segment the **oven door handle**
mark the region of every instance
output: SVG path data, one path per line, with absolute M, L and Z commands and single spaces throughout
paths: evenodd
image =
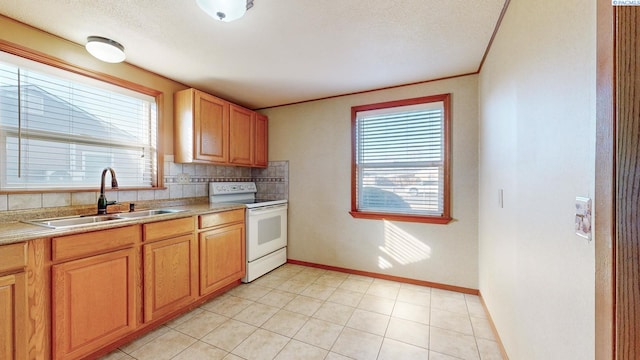
M 252 208 L 248 209 L 248 213 L 252 215 L 262 214 L 272 212 L 283 210 L 287 210 L 287 204 L 276 204 L 278 205 L 273 205 L 255 208 Z

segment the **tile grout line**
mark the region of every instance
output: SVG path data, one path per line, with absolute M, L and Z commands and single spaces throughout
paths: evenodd
M 327 356 L 331 353 L 333 348 L 340 337 L 344 332 L 344 331 L 347 327 L 348 322 L 350 321 L 353 316 L 355 312 L 355 309 L 357 309 L 357 305 L 345 323 L 342 327 L 341 331 L 332 343 L 329 349 Z M 362 301 L 362 297 L 358 303 L 358 306 Z M 337 353 L 344 356 L 348 356 L 343 354 Z
M 478 355 L 478 359 L 482 359 L 482 355 L 479 348 L 478 339 L 476 335 L 475 329 L 471 320 L 471 317 L 469 308 L 469 304 L 467 300 L 467 296 L 464 297 L 465 301 L 465 306 L 467 310 L 467 315 L 469 322 L 471 326 L 472 332 L 474 338 L 474 342 L 476 345 L 476 351 Z
M 279 311 L 284 309 L 284 306 L 286 306 L 286 303 L 285 305 L 277 311 L 273 314 L 266 320 L 260 325 L 259 329 L 265 330 L 275 334 L 284 336 L 286 335 L 283 335 L 262 327 L 265 324 L 276 315 Z M 289 337 L 287 336 L 289 339 L 285 345 L 274 355 L 273 359 L 277 358 L 277 357 L 286 347 L 286 346 L 294 340 L 293 336 Z M 259 298 L 258 300 L 261 299 L 268 294 L 268 293 Z M 292 301 L 291 299 L 287 304 Z M 256 300 L 257 301 L 253 303 L 255 303 L 258 301 Z
M 234 294 L 229 293 L 227 296 L 245 301 L 250 304 L 236 312 L 230 317 L 205 308 L 199 307 L 203 311 L 222 316 L 225 320 L 217 325 L 200 338 L 195 337 L 187 333 L 188 329 L 178 330 L 163 323 L 162 327 L 169 331 L 175 331 L 188 337 L 196 341 L 180 351 L 171 358 L 175 358 L 196 344 L 201 343 L 223 351 L 226 356 L 232 355 L 237 356 L 234 352 L 253 335 L 260 329 L 270 333 L 280 335 L 286 338 L 286 343 L 275 354 L 273 359 L 282 354 L 286 347 L 293 343 L 294 339 L 304 344 L 327 351 L 325 359 L 332 353 L 338 354 L 346 357 L 350 357 L 337 352 L 332 351 L 339 339 L 345 332 L 347 328 L 381 337 L 381 342 L 377 349 L 375 358 L 379 358 L 382 354 L 382 349 L 388 337 L 392 319 L 399 319 L 414 322 L 418 324 L 422 323 L 400 317 L 396 318 L 393 315 L 398 308 L 399 304 L 404 302 L 399 300 L 403 286 L 395 287 L 395 295 L 392 300 L 385 291 L 381 292 L 378 288 L 372 290 L 372 287 L 376 284 L 375 279 L 372 281 L 363 281 L 367 279 L 351 278 L 351 280 L 366 282 L 366 286 L 360 286 L 357 291 L 341 287 L 350 277 L 341 278 L 340 282 L 333 282 L 327 285 L 321 281 L 322 277 L 331 274 L 326 273 L 303 273 L 306 270 L 290 269 L 278 275 L 274 275 L 274 279 L 280 279 L 276 281 L 272 280 L 267 284 L 279 283 L 277 286 L 269 285 L 270 286 L 259 285 L 255 286 L 256 292 L 251 292 L 251 284 L 243 284 L 239 286 L 246 286 L 245 290 L 241 290 Z M 232 350 L 228 351 L 202 340 L 206 336 L 217 329 L 223 324 L 229 320 L 233 320 L 248 325 L 256 327 L 235 346 Z M 327 349 L 315 345 L 306 341 L 299 340 L 295 338 L 310 321 L 312 319 L 325 322 L 342 327 L 339 332 Z M 282 334 L 265 328 L 265 324 L 281 311 L 292 312 L 303 316 L 306 318 L 299 328 L 290 336 Z M 448 306 L 444 309 L 434 307 L 433 297 L 434 293 L 432 287 L 426 287 L 424 293 L 429 295 L 428 314 L 428 322 L 427 326 L 429 331 L 426 341 L 427 345 L 426 349 L 429 358 L 432 353 L 444 354 L 431 350 L 432 344 L 433 329 L 439 329 L 463 335 L 469 335 L 468 333 L 447 328 L 448 327 L 433 326 L 433 311 L 436 310 L 446 312 L 456 316 L 460 316 L 462 312 L 446 310 L 453 307 Z M 371 332 L 367 330 L 361 330 L 348 325 L 358 310 L 364 312 L 368 312 L 386 317 L 387 321 L 384 330 L 380 336 L 378 332 Z M 240 320 L 233 318 L 250 307 L 256 305 L 264 305 L 278 309 L 270 315 L 258 326 L 248 323 L 249 319 Z M 284 308 L 297 298 L 307 298 L 320 305 L 308 315 Z M 479 359 L 482 359 L 477 331 L 472 321 L 471 310 L 473 301 L 465 295 L 463 298 L 465 302 L 466 318 L 471 327 L 471 335 L 474 339 L 476 353 Z M 341 315 L 335 318 L 329 315 L 328 319 L 322 318 L 328 316 L 326 311 L 319 315 L 320 310 L 327 304 L 336 304 L 351 309 L 351 313 L 346 318 Z M 283 284 L 291 280 L 295 281 L 299 281 L 299 285 L 305 285 L 300 287 L 294 286 L 287 290 L 279 289 Z M 270 304 L 269 301 L 278 300 L 279 293 L 288 295 L 282 299 L 291 299 L 280 303 L 276 306 Z M 330 300 L 338 290 L 349 291 L 346 295 L 350 295 L 341 299 L 337 298 Z M 394 301 L 387 315 L 389 303 L 381 308 L 381 304 L 372 302 L 376 300 L 386 300 Z M 422 346 L 412 344 L 408 338 L 406 339 L 394 340 L 406 345 L 422 348 Z M 302 294 L 315 285 L 325 289 L 314 289 L 312 295 Z M 274 294 L 275 297 L 265 303 L 259 301 L 266 298 L 270 294 Z M 136 359 L 132 355 L 119 348 L 118 350 L 131 359 Z M 405 302 L 410 305 L 423 306 L 421 302 Z M 446 294 L 442 294 L 443 305 L 447 305 L 447 298 Z M 142 347 L 154 341 L 158 338 L 156 337 L 139 346 Z M 369 299 L 373 300 L 364 304 L 365 299 Z M 263 294 L 254 299 L 255 295 L 262 293 Z M 446 355 L 458 358 L 457 356 L 446 354 Z M 174 326 L 178 327 L 183 323 L 180 323 Z M 409 293 L 402 296 L 412 295 Z M 458 305 L 454 308 L 459 309 Z M 366 306 L 361 309 L 360 306 Z M 342 319 L 345 319 L 344 324 Z
M 431 351 L 431 347 L 432 325 L 432 319 L 433 299 L 433 293 L 432 288 L 430 288 L 429 293 L 429 332 L 428 345 L 428 357 L 430 357 Z
M 344 331 L 347 327 L 347 325 L 353 316 L 354 316 L 355 310 L 359 308 L 357 306 L 361 304 L 364 298 L 364 296 L 370 287 L 372 285 L 368 284 L 366 289 L 362 297 L 354 309 L 354 310 L 345 324 L 336 338 L 333 342 L 331 348 L 331 350 L 340 337 L 344 332 Z M 351 357 L 344 354 L 338 353 L 338 354 L 351 358 Z
M 398 301 L 398 297 L 400 289 L 401 288 L 399 288 L 394 300 L 392 309 L 390 314 L 389 317 L 385 331 L 382 337 L 382 339 L 376 358 L 377 360 L 380 356 L 380 354 L 385 341 L 388 330 L 390 325 L 393 312 Z

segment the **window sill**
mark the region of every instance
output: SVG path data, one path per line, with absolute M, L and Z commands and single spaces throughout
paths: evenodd
M 445 225 L 453 220 L 451 217 L 437 216 L 406 215 L 386 213 L 369 212 L 353 211 L 353 210 L 349 212 L 351 216 L 355 218 L 375 220 L 386 220 L 395 221 L 412 222 L 425 223 Z

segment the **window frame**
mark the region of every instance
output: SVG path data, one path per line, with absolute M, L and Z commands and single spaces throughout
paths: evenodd
M 164 189 L 163 177 L 164 179 L 163 168 L 164 161 L 163 122 L 164 94 L 162 91 L 156 90 L 112 75 L 97 71 L 74 65 L 66 61 L 38 51 L 4 40 L 0 39 L 0 51 L 26 59 L 76 74 L 124 88 L 155 98 L 157 122 L 156 125 L 156 152 L 157 156 L 156 173 L 152 180 L 152 187 L 129 187 L 121 189 L 126 191 L 139 190 L 155 190 Z M 18 189 L 0 189 L 0 194 L 50 193 L 71 192 L 71 193 L 96 191 L 100 184 L 96 184 L 96 187 L 80 188 L 40 188 Z
M 450 204 L 451 182 L 450 176 L 451 172 L 451 106 L 450 108 L 451 97 L 450 93 L 442 94 L 408 99 L 392 101 L 356 106 L 351 107 L 351 208 L 350 215 L 355 218 L 378 220 L 384 220 L 440 224 L 447 224 L 452 221 Z M 428 103 L 443 102 L 443 200 L 443 210 L 441 216 L 408 214 L 364 211 L 358 209 L 357 191 L 358 187 L 357 154 L 357 116 L 359 112 Z

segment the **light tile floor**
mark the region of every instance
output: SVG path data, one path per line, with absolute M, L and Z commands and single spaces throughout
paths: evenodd
M 351 359 L 405 360 L 416 359 L 425 360 L 476 359 L 487 360 L 502 359 L 498 346 L 483 308 L 478 297 L 459 293 L 291 264 L 286 264 L 249 284 L 243 284 L 107 355 L 101 360 L 126 359 L 152 360 L 173 359 L 229 359 L 277 359 L 324 359 L 328 360 Z

